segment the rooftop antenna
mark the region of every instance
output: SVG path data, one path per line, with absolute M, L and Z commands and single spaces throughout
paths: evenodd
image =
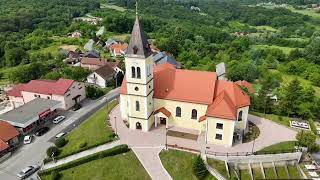
M 136 0 L 136 5 L 135 3 L 136 9 L 136 16 L 138 16 L 138 0 Z

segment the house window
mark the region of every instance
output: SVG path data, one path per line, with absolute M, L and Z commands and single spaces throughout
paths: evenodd
M 223 124 L 221 123 L 217 123 L 216 125 L 216 129 L 223 129 Z
M 140 111 L 140 106 L 139 101 L 136 101 L 136 111 Z
M 197 110 L 195 109 L 192 110 L 191 119 L 197 119 Z
M 71 95 L 69 94 L 67 94 L 67 97 Z
M 222 134 L 216 134 L 215 139 L 220 140 L 222 140 Z
M 181 108 L 180 107 L 176 107 L 176 117 L 181 117 Z
M 135 67 L 131 67 L 132 78 L 136 78 L 136 76 Z
M 242 116 L 243 112 L 241 110 L 238 114 L 238 121 L 242 121 Z
M 139 78 L 140 80 L 141 76 L 141 72 L 140 67 L 137 67 L 137 78 Z
M 50 99 L 50 96 L 47 96 L 47 99 Z

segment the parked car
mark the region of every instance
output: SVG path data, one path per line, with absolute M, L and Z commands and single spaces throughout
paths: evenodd
M 72 109 L 70 110 L 75 111 L 79 110 L 82 106 L 79 104 L 75 104 L 72 108 Z
M 29 136 L 25 136 L 24 139 L 23 143 L 26 144 L 30 144 L 32 142 L 33 136 L 31 135 L 27 135 Z
M 53 121 L 54 124 L 57 124 L 64 120 L 66 117 L 64 116 L 57 116 Z
M 40 128 L 40 129 L 36 131 L 35 135 L 37 136 L 41 136 L 50 130 L 49 129 L 48 127 L 42 127 L 44 128 Z
M 64 136 L 65 135 L 67 134 L 64 132 L 62 132 L 58 134 L 54 137 L 57 138 L 59 138 Z
M 37 165 L 32 165 L 34 166 L 29 166 L 21 170 L 22 171 L 17 174 L 17 175 L 19 179 L 24 179 L 26 178 L 41 168 Z

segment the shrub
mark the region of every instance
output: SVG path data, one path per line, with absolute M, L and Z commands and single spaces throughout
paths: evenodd
M 55 145 L 59 148 L 60 148 L 66 145 L 67 144 L 67 140 L 65 138 L 61 137 L 62 138 L 58 138 L 55 142 Z
M 77 147 L 80 149 L 81 149 L 87 146 L 87 142 L 84 140 L 80 140 L 78 143 Z
M 61 174 L 57 171 L 52 171 L 51 174 L 51 180 L 59 180 L 61 176 Z
M 48 148 L 46 152 L 48 157 L 52 157 L 53 154 L 55 158 L 59 153 L 59 149 L 55 146 L 52 146 Z
M 308 148 L 308 151 L 313 151 L 318 149 L 318 145 L 317 147 L 316 140 L 317 136 L 311 131 L 301 131 L 296 135 L 296 139 L 298 140 L 299 145 L 303 146 Z
M 127 152 L 130 150 L 127 145 L 121 145 L 110 149 L 87 156 L 71 162 L 64 164 L 54 168 L 42 171 L 37 174 L 42 175 L 47 175 L 51 173 L 53 171 L 60 171 L 78 166 L 85 163 L 95 160 L 110 156 L 112 156 Z
M 208 171 L 203 161 L 203 160 L 199 154 L 194 161 L 192 166 L 193 172 L 196 177 L 201 180 L 202 179 L 203 179 L 207 176 L 208 172 Z

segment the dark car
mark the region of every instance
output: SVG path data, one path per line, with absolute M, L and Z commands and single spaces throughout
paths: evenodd
M 49 129 L 48 127 L 44 127 L 36 131 L 35 135 L 37 136 L 41 136 L 50 130 Z
M 72 107 L 72 111 L 76 111 L 79 110 L 82 106 L 80 104 L 76 104 Z
M 20 172 L 17 174 L 18 178 L 20 179 L 24 179 L 26 178 L 41 168 L 37 165 L 32 165 L 34 166 L 29 166 L 25 168 Z

